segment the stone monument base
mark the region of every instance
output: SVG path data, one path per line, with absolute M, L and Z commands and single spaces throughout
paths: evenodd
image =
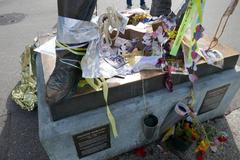
M 58 120 L 54 121 L 51 113 L 50 108 L 46 102 L 45 95 L 45 83 L 43 69 L 41 66 L 41 54 L 37 55 L 38 94 L 39 132 L 40 140 L 48 155 L 51 160 L 105 160 L 143 145 L 151 142 L 159 138 L 160 127 L 166 116 L 176 103 L 184 99 L 190 93 L 190 83 L 187 82 L 174 86 L 174 91 L 171 93 L 165 89 L 152 92 L 146 94 L 146 98 L 147 112 L 143 100 L 142 96 L 127 99 L 110 105 L 111 110 L 116 120 L 119 137 L 114 138 L 112 134 L 106 112 L 106 108 L 102 107 Z M 207 76 L 200 79 L 194 84 L 194 89 L 196 100 L 195 110 L 199 112 L 199 116 L 202 121 L 205 121 L 223 115 L 240 86 L 240 70 L 235 68 Z M 146 114 L 150 114 L 153 113 L 158 119 L 158 124 L 155 134 L 151 140 L 146 140 L 143 131 L 143 119 Z

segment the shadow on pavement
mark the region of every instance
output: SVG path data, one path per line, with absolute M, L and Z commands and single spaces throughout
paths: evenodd
M 40 143 L 38 135 L 38 118 L 37 109 L 32 112 L 23 111 L 22 109 L 11 100 L 11 94 L 9 96 L 6 103 L 6 107 L 9 113 L 0 118 L 0 123 L 2 131 L 0 129 L 0 160 L 49 160 L 45 152 Z

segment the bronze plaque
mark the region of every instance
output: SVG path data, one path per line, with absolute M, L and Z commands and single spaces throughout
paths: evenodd
M 231 84 L 227 84 L 227 85 L 222 86 L 218 88 L 208 91 L 206 94 L 200 109 L 199 114 L 205 113 L 210 111 L 216 109 L 222 100 L 230 85 Z
M 110 129 L 109 125 L 105 125 L 98 128 L 93 129 L 79 134 L 73 136 L 73 138 L 79 158 L 81 158 L 98 152 L 102 151 L 111 147 L 110 138 Z

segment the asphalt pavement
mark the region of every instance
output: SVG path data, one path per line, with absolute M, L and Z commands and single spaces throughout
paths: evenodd
M 57 13 L 57 1 L 41 0 L 42 1 L 22 0 L 0 0 L 0 15 L 11 13 L 23 13 L 25 17 L 21 22 L 8 25 L 0 25 L 0 96 L 0 160 L 48 160 L 47 155 L 40 144 L 38 136 L 38 123 L 37 110 L 30 112 L 23 111 L 11 100 L 10 95 L 11 91 L 20 79 L 20 69 L 19 58 L 26 45 L 32 43 L 34 37 L 44 33 L 51 32 L 53 27 L 56 23 Z M 207 2 L 204 14 L 204 25 L 208 34 L 212 35 L 214 32 L 219 20 L 229 1 L 223 0 L 211 0 Z M 227 44 L 236 49 L 240 50 L 239 40 L 240 42 L 240 4 L 231 18 L 230 17 L 229 23 L 223 36 L 220 40 L 223 43 Z M 103 13 L 107 5 L 108 6 L 112 6 L 122 11 L 126 6 L 125 1 L 117 0 L 98 0 L 98 14 Z M 239 98 L 240 92 L 235 98 L 231 105 L 232 110 L 240 107 Z M 177 10 L 182 2 L 178 0 L 173 0 L 173 11 Z M 236 131 L 239 140 L 239 130 L 233 125 L 238 123 L 237 122 L 229 126 L 238 131 Z M 134 7 L 139 7 L 139 2 L 134 0 Z M 146 0 L 149 7 L 152 1 Z M 240 145 L 238 142 L 238 149 Z

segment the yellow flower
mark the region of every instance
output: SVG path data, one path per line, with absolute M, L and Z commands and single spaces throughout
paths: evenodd
M 204 152 L 205 153 L 209 147 L 210 146 L 210 142 L 206 139 L 202 140 L 196 149 L 195 152 Z

